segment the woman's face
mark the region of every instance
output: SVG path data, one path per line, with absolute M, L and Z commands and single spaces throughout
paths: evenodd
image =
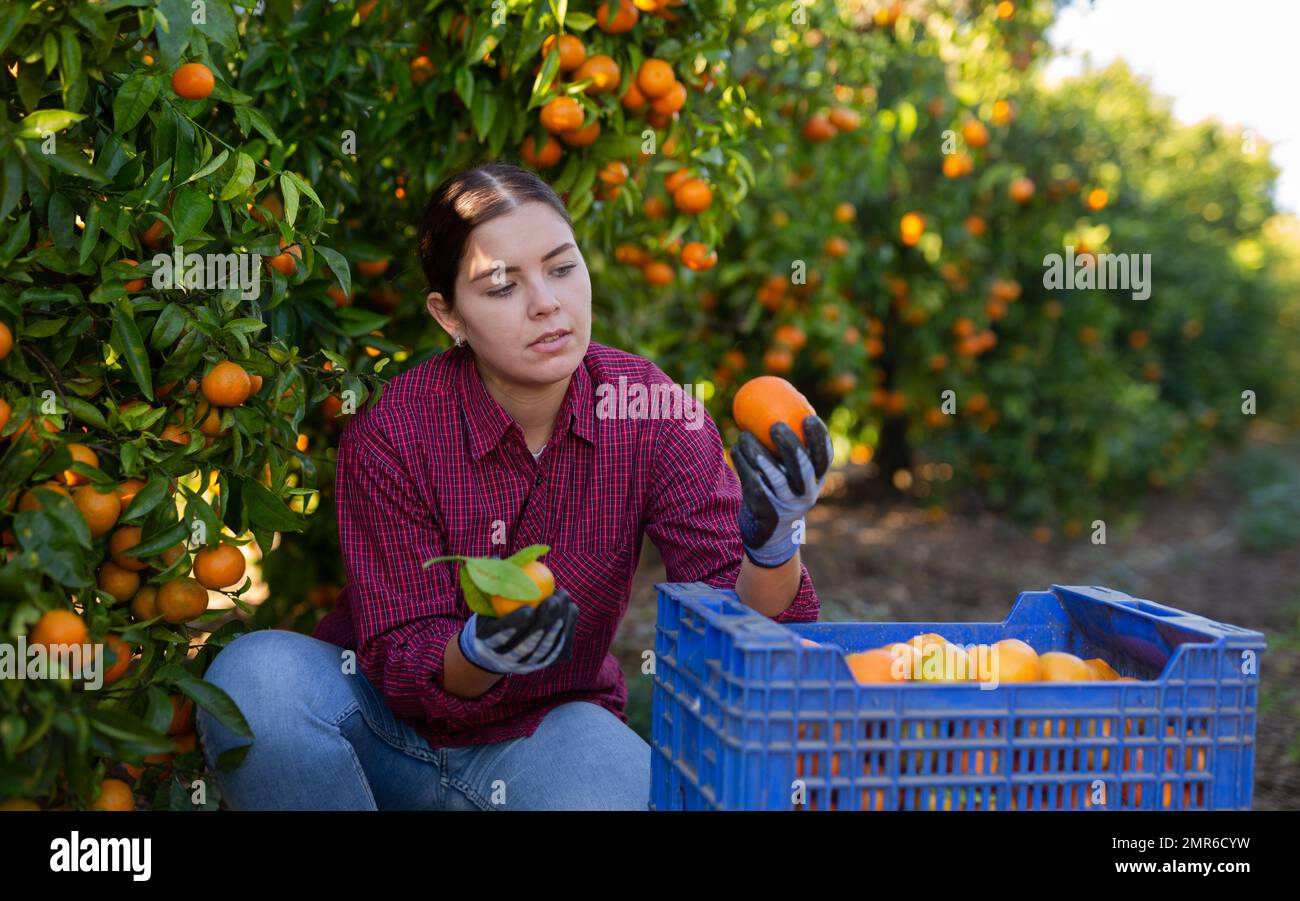
M 584 259 L 566 222 L 548 204 L 532 201 L 476 227 L 469 236 L 457 278 L 455 309 L 448 315 L 435 306 L 441 295 L 429 294 L 429 308 L 450 333 L 463 335 L 482 363 L 504 380 L 523 385 L 548 385 L 569 377 L 585 357 L 590 339 L 591 313 L 591 283 Z

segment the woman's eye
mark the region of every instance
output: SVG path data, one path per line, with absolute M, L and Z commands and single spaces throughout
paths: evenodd
M 489 296 L 498 297 L 502 297 L 511 293 L 515 284 L 511 283 L 500 288 L 487 292 Z M 555 274 L 561 277 L 567 276 L 571 271 L 577 267 L 577 263 L 570 263 L 555 270 Z

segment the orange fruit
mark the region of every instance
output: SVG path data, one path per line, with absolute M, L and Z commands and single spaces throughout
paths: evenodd
M 900 219 L 900 239 L 905 246 L 915 246 L 919 241 L 925 229 L 924 219 L 918 212 L 908 212 Z
M 906 681 L 920 678 L 920 652 L 914 644 L 906 642 L 896 642 L 885 646 L 882 650 L 890 655 L 891 660 L 899 660 L 900 671 Z
M 883 648 L 845 655 L 845 660 L 855 680 L 860 684 L 892 683 L 905 680 L 895 678 L 893 671 L 895 656 Z
M 214 548 L 206 547 L 199 550 L 195 556 L 193 567 L 193 576 L 205 587 L 211 589 L 221 589 L 238 584 L 243 580 L 247 562 L 238 547 L 223 543 Z
M 12 350 L 14 342 L 13 334 L 9 326 L 5 322 L 0 322 L 0 360 L 6 358 Z
M 201 389 L 204 396 L 213 406 L 226 407 L 242 405 L 252 393 L 252 385 L 248 373 L 239 365 L 230 361 L 221 361 L 202 378 Z
M 421 55 L 411 60 L 410 67 L 410 71 L 412 83 L 416 85 L 422 84 L 430 78 L 436 73 L 437 68 L 427 55 Z
M 1023 176 L 1017 178 L 1012 181 L 1009 187 L 1008 192 L 1011 199 L 1017 203 L 1023 204 L 1028 202 L 1034 195 L 1036 188 L 1035 184 L 1032 179 Z
M 141 579 L 138 573 L 118 566 L 110 560 L 101 564 L 98 573 L 97 585 L 102 590 L 113 596 L 117 603 L 129 601 L 139 589 L 141 583 Z
M 987 145 L 989 137 L 988 130 L 979 120 L 969 118 L 963 126 L 962 131 L 963 139 L 968 146 L 978 149 Z
M 166 426 L 160 436 L 162 440 L 184 445 L 188 444 L 191 440 L 188 431 L 175 424 L 171 424 Z
M 694 271 L 708 270 L 717 264 L 717 253 L 700 242 L 689 242 L 682 250 L 681 258 L 683 265 Z
M 848 202 L 841 202 L 835 207 L 834 214 L 835 222 L 844 223 L 852 222 L 856 217 L 856 210 L 853 204 Z
M 626 163 L 618 160 L 614 160 L 605 164 L 599 172 L 598 176 L 603 183 L 609 185 L 620 185 L 626 182 L 629 175 L 629 171 Z
M 946 354 L 939 352 L 932 355 L 929 359 L 929 370 L 936 372 L 940 372 L 947 368 L 949 360 Z
M 662 218 L 667 212 L 667 208 L 665 202 L 658 194 L 646 198 L 643 208 L 646 216 L 653 219 L 658 218 Z
M 987 228 L 985 220 L 980 216 L 972 214 L 966 218 L 964 225 L 968 233 L 975 237 L 981 236 L 986 233 Z
M 137 526 L 124 526 L 119 528 L 114 532 L 109 544 L 109 555 L 113 562 L 123 569 L 138 571 L 145 569 L 147 564 L 135 557 L 127 555 L 125 551 L 141 543 L 142 529 Z
M 793 368 L 794 358 L 790 350 L 779 346 L 772 348 L 765 352 L 763 359 L 764 367 L 768 372 L 777 375 L 788 373 Z
M 582 41 L 575 36 L 567 34 L 563 35 L 551 35 L 544 41 L 542 49 L 543 57 L 548 56 L 555 48 L 558 40 L 558 45 L 560 57 L 559 67 L 561 72 L 570 72 L 580 67 L 586 58 L 586 49 Z
M 158 615 L 156 604 L 158 589 L 156 585 L 146 584 L 140 587 L 131 600 L 130 607 L 131 614 L 136 621 L 148 620 Z
M 183 99 L 191 100 L 204 99 L 211 94 L 215 86 L 215 80 L 212 71 L 206 66 L 201 63 L 186 63 L 177 68 L 172 77 L 171 81 L 174 92 Z
M 490 596 L 491 606 L 498 617 L 502 617 L 524 606 L 536 606 L 552 594 L 555 589 L 555 581 L 553 575 L 547 566 L 540 561 L 535 560 L 525 564 L 522 568 L 525 574 L 530 578 L 540 591 L 538 598 L 531 600 L 524 600 L 508 598 L 497 595 Z
M 55 482 L 51 482 L 36 487 L 25 492 L 21 498 L 17 508 L 18 512 L 38 511 L 43 509 L 42 497 L 37 492 L 37 488 L 56 492 L 72 500 L 72 497 L 64 487 Z
M 809 117 L 804 123 L 800 132 L 806 140 L 813 142 L 822 142 L 827 141 L 834 137 L 837 132 L 835 127 L 831 120 L 825 116 L 819 114 Z
M 950 179 L 959 178 L 973 171 L 973 163 L 968 155 L 958 153 L 946 155 L 943 160 L 942 169 L 944 176 Z
M 141 291 L 145 285 L 145 278 L 136 278 L 125 281 L 124 286 L 124 290 L 128 293 L 135 293 Z M 120 262 L 136 267 L 140 266 L 138 262 L 132 259 L 124 259 Z
M 576 99 L 566 96 L 562 96 L 553 99 L 543 106 L 539 118 L 544 128 L 553 133 L 573 130 L 579 128 L 583 121 L 583 109 Z
M 42 645 L 48 648 L 64 645 L 78 645 L 87 643 L 89 639 L 89 631 L 81 617 L 74 612 L 67 610 L 53 610 L 44 613 L 33 628 L 27 642 L 32 645 Z
M 651 261 L 642 268 L 643 279 L 646 284 L 656 286 L 662 286 L 671 283 L 674 274 L 671 266 L 662 261 Z
M 838 106 L 831 109 L 828 115 L 829 122 L 838 131 L 854 131 L 860 124 L 861 118 L 858 112 L 848 107 Z
M 593 80 L 584 91 L 589 94 L 609 93 L 617 89 L 621 80 L 621 72 L 615 60 L 607 54 L 596 54 L 582 63 L 573 76 L 574 81 Z
M 572 146 L 587 146 L 594 143 L 598 138 L 601 132 L 601 124 L 598 118 L 593 117 L 585 126 L 568 131 L 560 132 L 559 137 L 566 143 Z
M 1014 109 L 1009 101 L 1003 100 L 999 100 L 994 103 L 992 109 L 991 118 L 996 127 L 1004 127 L 1010 123 L 1014 117 Z
M 144 480 L 141 478 L 127 478 L 127 480 L 117 487 L 117 499 L 122 502 L 122 510 L 126 510 L 126 507 L 144 487 Z
M 10 798 L 0 803 L 0 811 L 38 811 L 42 809 L 39 804 L 29 799 L 19 798 Z
M 664 94 L 651 100 L 651 106 L 655 113 L 662 115 L 670 115 L 680 110 L 684 107 L 687 97 L 686 87 L 679 82 L 674 82 Z
M 1042 680 L 1047 681 L 1094 681 L 1093 673 L 1086 663 L 1075 655 L 1059 652 L 1047 652 L 1039 656 L 1042 673 Z
M 635 78 L 630 83 L 620 102 L 624 109 L 634 113 L 643 111 L 648 104 L 649 101 L 636 85 Z
M 833 259 L 841 258 L 847 254 L 850 248 L 848 241 L 839 236 L 833 236 L 827 240 L 824 250 L 827 256 Z
M 603 31 L 610 34 L 619 34 L 628 32 L 635 26 L 639 15 L 638 10 L 631 0 L 607 0 L 598 7 L 596 15 L 598 27 Z
M 1033 648 L 1023 641 L 1016 639 L 1005 639 L 995 643 L 990 647 L 989 674 L 999 682 L 1026 682 L 1041 681 L 1042 675 L 1039 656 Z
M 206 588 L 193 577 L 181 577 L 164 583 L 158 590 L 155 602 L 156 608 L 166 622 L 174 624 L 185 622 L 195 618 L 207 610 L 209 600 Z
M 1094 680 L 1099 681 L 1114 681 L 1120 678 L 1118 673 L 1104 660 L 1100 658 L 1093 658 L 1084 661 L 1092 674 Z
M 520 150 L 521 159 L 528 165 L 535 168 L 548 168 L 558 163 L 562 156 L 564 150 L 559 140 L 548 134 L 543 138 L 542 149 L 540 153 L 536 151 L 536 146 L 533 136 L 530 134 L 525 137 Z
M 1107 205 L 1108 201 L 1108 194 L 1104 189 L 1098 188 L 1094 188 L 1087 196 L 1085 201 L 1088 208 L 1094 211 L 1099 211 Z
M 0 432 L 2 432 L 10 420 L 12 409 L 11 405 L 4 399 L 0 397 Z M 4 327 L 1 322 L 0 327 Z
M 108 653 L 104 655 L 104 662 L 107 666 L 104 675 L 104 685 L 110 684 L 114 682 L 125 674 L 131 661 L 132 650 L 130 645 L 115 634 L 109 634 L 104 642 L 113 658 L 110 662 Z
M 699 178 L 690 178 L 679 185 L 673 193 L 673 200 L 676 207 L 679 211 L 689 214 L 696 214 L 708 209 L 712 202 L 712 191 L 704 180 Z
M 740 429 L 751 432 L 769 451 L 778 452 L 770 434 L 772 426 L 778 422 L 784 422 L 792 429 L 801 442 L 806 441 L 803 429 L 803 420 L 808 416 L 815 415 L 815 410 L 804 395 L 788 381 L 776 376 L 759 376 L 745 383 L 737 392 L 733 401 L 733 418 Z M 790 351 L 783 351 L 788 356 Z
M 165 227 L 163 221 L 159 219 L 155 219 L 145 230 L 140 236 L 141 241 L 144 246 L 152 250 L 159 250 L 163 248 L 165 244 Z
M 98 457 L 93 450 L 79 443 L 70 443 L 66 446 L 74 462 L 80 462 L 98 469 L 99 463 Z M 60 480 L 70 487 L 88 484 L 88 478 L 77 473 L 70 468 L 59 475 Z
M 168 699 L 173 709 L 173 717 L 165 733 L 169 737 L 175 737 L 193 731 L 194 725 L 194 703 L 192 699 L 176 695 L 170 695 Z
M 390 259 L 387 257 L 376 260 L 361 260 L 356 262 L 356 266 L 357 270 L 362 276 L 371 277 L 379 276 L 386 272 L 390 264 Z
M 135 810 L 135 799 L 131 787 L 125 782 L 119 779 L 107 778 L 100 783 L 98 796 L 91 806 L 92 810 L 115 811 L 130 811 Z
M 1147 332 L 1143 330 L 1133 330 L 1128 337 L 1128 342 L 1131 347 L 1135 349 L 1141 349 L 1147 346 L 1149 342 L 1149 336 Z

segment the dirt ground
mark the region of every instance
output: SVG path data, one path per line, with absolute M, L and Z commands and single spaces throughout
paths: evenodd
M 1052 583 L 1101 585 L 1264 633 L 1269 645 L 1262 658 L 1254 798 L 1255 809 L 1300 809 L 1300 545 L 1264 554 L 1241 547 L 1236 516 L 1244 502 L 1232 474 L 1246 449 L 1224 454 L 1181 490 L 1151 495 L 1136 526 L 1124 534 L 1112 527 L 1105 546 L 1092 545 L 1087 536 L 1040 546 L 1028 532 L 960 500 L 945 521 L 934 523 L 914 503 L 882 497 L 859 466 L 810 513 L 804 555 L 822 604 L 822 621 L 1002 621 L 1021 590 L 1047 589 Z M 638 675 L 642 652 L 654 646 L 655 583 L 666 578 L 657 549 L 647 540 L 633 589 L 631 606 L 613 647 L 629 679 L 629 719 L 641 730 L 649 725 L 650 678 Z M 1291 439 L 1264 442 L 1300 468 L 1300 451 Z

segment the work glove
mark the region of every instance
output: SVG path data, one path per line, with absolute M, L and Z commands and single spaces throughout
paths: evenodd
M 459 634 L 459 643 L 463 656 L 477 667 L 496 673 L 529 673 L 571 658 L 573 634 L 579 611 L 564 589 L 556 589 L 554 593 L 535 606 L 523 606 L 500 618 L 482 617 L 477 613 L 472 614 Z
M 803 428 L 807 446 L 801 443 L 795 432 L 785 422 L 777 422 L 771 428 L 770 436 L 779 453 L 776 457 L 750 432 L 744 430 L 731 454 L 742 488 L 742 503 L 739 513 L 740 534 L 747 554 L 756 565 L 768 568 L 779 566 L 789 560 L 799 548 L 793 528 L 816 502 L 833 456 L 833 447 L 825 424 L 817 415 L 804 418 Z

